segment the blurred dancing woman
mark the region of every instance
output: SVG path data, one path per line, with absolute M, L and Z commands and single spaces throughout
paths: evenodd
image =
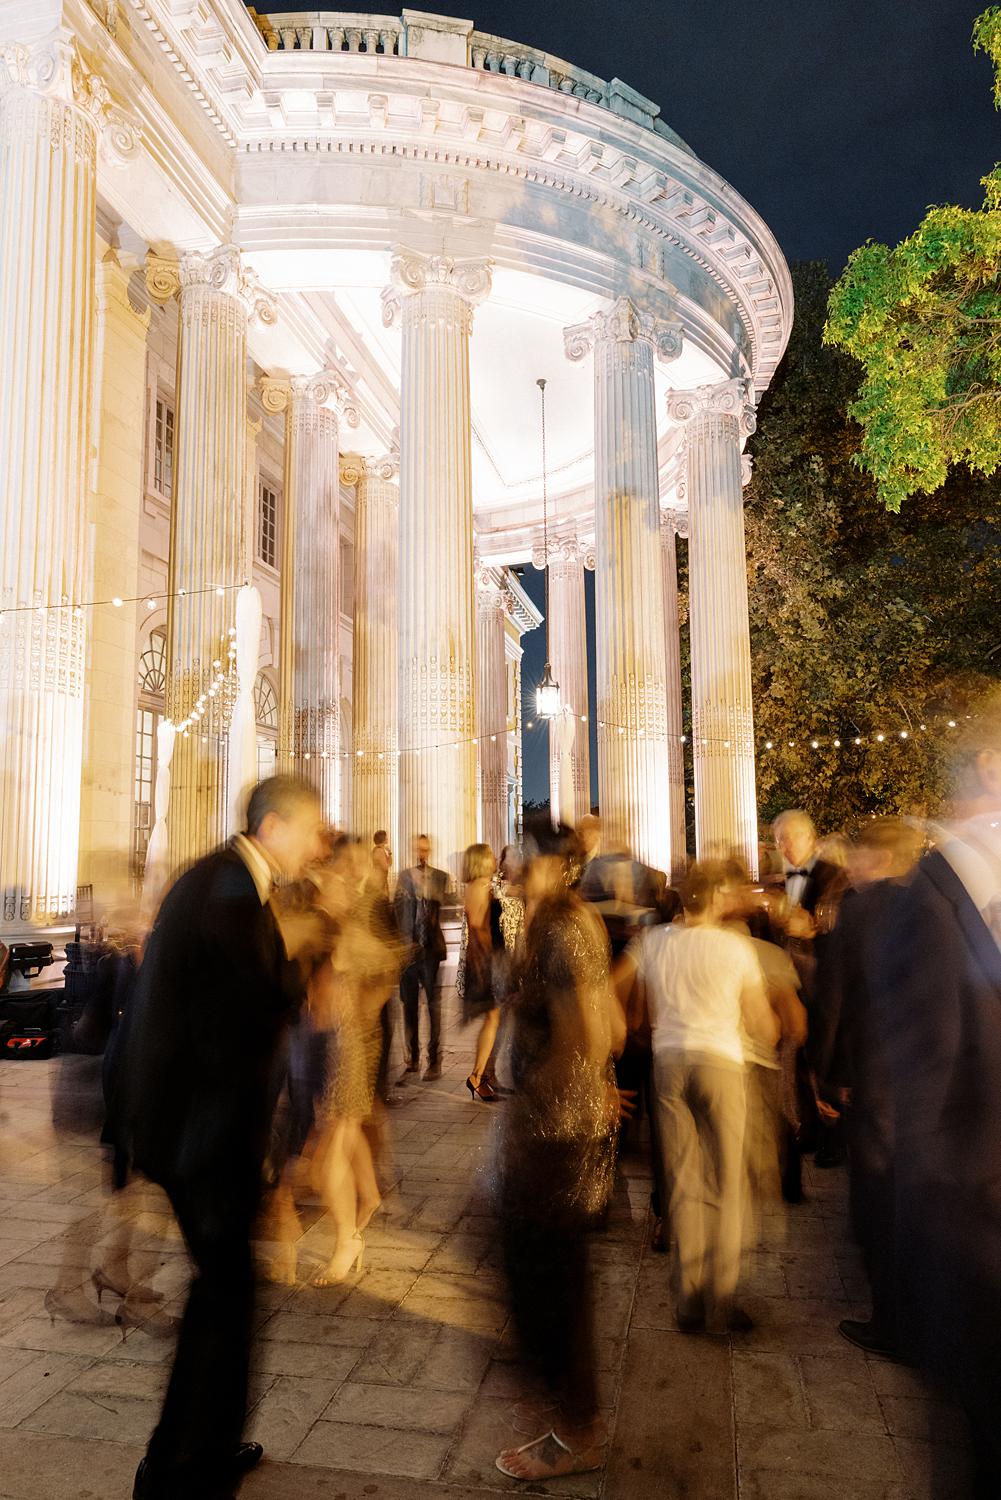
M 501 923 L 502 906 L 492 887 L 496 864 L 490 845 L 482 843 L 468 846 L 463 861 L 463 921 L 456 984 L 464 1024 L 480 1019 L 474 1063 L 466 1082 L 471 1097 L 494 1103 L 499 1096 L 483 1076 L 496 1039 L 500 1015 L 500 1002 L 507 987 L 508 966 L 505 961 L 505 946 Z
M 315 969 L 309 987 L 309 1004 L 319 1026 L 335 1033 L 335 1056 L 323 1098 L 317 1106 L 317 1142 L 314 1158 L 314 1178 L 336 1229 L 334 1253 L 326 1268 L 313 1281 L 321 1287 L 343 1280 L 355 1265 L 361 1267 L 364 1245 L 362 1234 L 381 1201 L 370 1145 L 361 1126 L 372 1113 L 382 1045 L 380 1012 L 400 972 L 399 950 L 383 932 L 372 929 L 361 889 L 366 873 L 364 855 L 356 842 L 345 839 L 336 847 L 327 866 L 318 873 L 319 903 L 336 927 L 331 953 Z
M 512 1065 L 516 1094 L 505 1112 L 499 1144 L 499 1191 L 504 1253 L 515 1322 L 525 1351 L 536 1361 L 552 1393 L 556 1409 L 552 1429 L 521 1448 L 503 1451 L 495 1461 L 501 1472 L 521 1480 L 540 1480 L 602 1467 L 606 1434 L 599 1414 L 595 1386 L 587 1234 L 605 1212 L 612 1189 L 618 1114 L 612 1055 L 624 1042 L 626 1027 L 610 986 L 607 942 L 600 921 L 566 885 L 563 852 L 558 845 L 535 857 L 526 874 L 526 950 L 520 990 L 512 1003 Z

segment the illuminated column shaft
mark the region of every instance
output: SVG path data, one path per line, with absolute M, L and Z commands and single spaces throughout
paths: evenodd
M 296 562 L 292 582 L 293 630 L 292 742 L 296 771 L 317 786 L 325 819 L 334 826 L 341 821 L 339 762 L 339 427 L 337 415 L 319 404 L 328 394 L 328 388 L 317 389 L 317 383 L 293 379 L 289 429 L 291 449 L 291 511 L 296 537 Z
M 754 429 L 754 414 L 744 380 L 730 380 L 688 392 L 670 392 L 667 411 L 672 420 L 687 423 L 687 485 L 689 501 L 689 611 L 692 669 L 693 741 L 695 780 L 696 847 L 700 858 L 737 853 L 757 872 L 757 840 L 751 671 L 741 469 L 741 440 Z
M 83 740 L 84 618 L 71 607 L 82 598 L 94 324 L 97 130 L 108 98 L 102 83 L 83 67 L 73 48 L 59 40 L 32 50 L 14 44 L 0 50 L 0 347 L 3 351 L 5 398 L 0 405 L 0 610 L 8 610 L 0 624 L 0 920 L 7 929 L 32 921 L 50 921 L 75 909 Z
M 161 300 L 178 290 L 180 305 L 174 496 L 170 533 L 166 713 L 176 724 L 190 718 L 201 698 L 204 709 L 177 739 L 172 758 L 168 825 L 171 863 L 176 867 L 198 857 L 222 841 L 226 828 L 228 692 L 210 693 L 220 670 L 228 671 L 229 630 L 234 628 L 236 593 L 247 569 L 249 517 L 247 513 L 247 326 L 251 315 L 273 322 L 274 312 L 231 246 L 208 254 L 190 253 L 177 268 L 152 256 L 147 266 L 147 286 Z
M 393 457 L 376 461 L 347 458 L 342 462 L 342 478 L 356 485 L 355 530 L 355 602 L 352 687 L 355 759 L 352 768 L 352 832 L 368 842 L 377 830 L 387 830 L 395 859 L 409 862 L 397 848 L 398 794 L 397 742 L 398 730 L 398 629 L 397 625 L 399 489 L 394 481 L 398 461 Z
M 683 697 L 682 690 L 676 544 L 679 522 L 678 514 L 661 512 L 661 527 L 666 667 L 666 718 L 670 803 L 671 859 L 670 872 L 675 879 L 684 873 L 687 860 L 683 733 Z
M 458 874 L 461 853 L 476 835 L 475 640 L 470 431 L 469 348 L 473 305 L 489 291 L 488 263 L 406 252 L 393 256 L 394 285 L 384 295 L 387 322 L 399 313 L 402 324 L 400 505 L 400 558 L 399 618 L 400 858 L 407 861 L 413 836 L 425 832 L 434 840 L 437 862 Z
M 595 383 L 596 618 L 599 803 L 608 845 L 624 845 L 640 860 L 667 871 L 671 861 L 669 766 L 665 707 L 666 681 L 663 581 L 660 555 L 657 438 L 654 393 L 654 356 L 676 357 L 681 347 L 680 329 L 641 314 L 624 298 L 606 314 L 598 314 L 587 324 L 565 331 L 568 357 L 578 360 L 593 346 Z
M 505 615 L 506 596 L 501 581 L 493 569 L 481 570 L 477 591 L 477 734 L 479 741 L 480 826 L 482 840 L 490 845 L 498 859 L 507 839 L 507 681 Z
M 559 684 L 561 704 L 570 706 L 577 720 L 572 753 L 574 824 L 591 811 L 589 725 L 580 716 L 588 714 L 588 675 L 584 571 L 586 563 L 594 567 L 593 555 L 588 556 L 574 534 L 551 535 L 549 539 L 548 652 L 553 674 Z M 553 808 L 562 804 L 559 786 L 559 756 L 555 728 L 550 724 L 550 800 Z M 544 549 L 540 539 L 532 561 L 537 568 L 544 566 Z

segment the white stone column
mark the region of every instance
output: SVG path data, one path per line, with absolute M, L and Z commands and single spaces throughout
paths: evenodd
M 114 248 L 109 248 L 97 270 L 97 327 L 95 357 L 95 407 L 99 409 L 95 481 L 87 500 L 92 560 L 89 596 L 104 600 L 135 595 L 140 574 L 140 544 L 143 510 L 143 459 L 146 436 L 145 411 L 146 336 L 150 319 L 149 300 L 140 274 L 132 276 Z M 99 905 L 114 901 L 128 890 L 135 797 L 135 731 L 137 663 L 137 617 L 149 615 L 143 603 L 94 610 L 88 633 L 84 729 L 85 747 L 81 793 L 79 882 L 91 884 Z
M 262 382 L 262 403 L 268 411 L 286 411 L 285 489 L 281 565 L 281 665 L 279 746 L 283 768 L 311 781 L 319 792 L 325 818 L 333 827 L 342 823 L 346 810 L 342 807 L 339 720 L 339 641 L 340 619 L 339 558 L 340 487 L 339 438 L 341 417 L 356 427 L 358 418 L 339 378 L 331 371 L 314 376 L 293 378 L 287 382 L 266 378 Z M 338 412 L 325 404 L 337 396 Z
M 498 859 L 507 839 L 507 669 L 505 639 L 506 594 L 501 576 L 497 569 L 483 568 L 477 571 L 477 669 L 476 692 L 481 839 L 490 845 Z
M 173 506 L 170 537 L 166 714 L 176 724 L 195 718 L 177 738 L 172 760 L 168 825 L 171 863 L 174 868 L 207 852 L 224 839 L 227 807 L 227 740 L 232 691 L 215 687 L 218 671 L 229 672 L 237 593 L 248 569 L 247 458 L 247 328 L 250 317 L 274 322 L 273 304 L 241 262 L 238 249 L 226 246 L 208 254 L 191 253 L 177 265 L 151 256 L 147 264 L 147 284 L 152 295 L 164 300 L 177 291 L 180 303 L 178 375 Z
M 384 292 L 384 316 L 387 324 L 399 315 L 402 325 L 401 398 L 400 557 L 407 560 L 399 575 L 400 860 L 408 860 L 413 836 L 426 832 L 434 841 L 436 860 L 457 875 L 462 852 L 476 835 L 475 652 L 469 366 L 469 344 L 474 306 L 490 291 L 489 262 L 402 251 L 393 257 L 393 285 Z
M 681 511 L 665 510 L 661 512 L 661 531 L 666 665 L 666 692 L 665 697 L 670 803 L 671 859 L 670 873 L 675 880 L 684 874 L 687 862 L 683 727 L 683 695 L 682 691 L 676 536 L 687 534 L 687 517 Z
M 404 856 L 397 848 L 398 798 L 398 627 L 397 623 L 399 496 L 397 483 L 398 459 L 394 454 L 375 461 L 350 455 L 341 460 L 341 480 L 356 487 L 354 576 L 355 580 L 352 690 L 354 759 L 351 768 L 351 830 L 369 843 L 376 830 L 386 830 L 397 861 Z
M 574 361 L 594 349 L 595 403 L 596 607 L 599 806 L 608 845 L 623 844 L 645 863 L 666 871 L 671 863 L 671 813 L 666 715 L 666 667 L 663 586 L 659 531 L 659 489 L 653 358 L 674 359 L 681 351 L 681 326 L 640 313 L 627 299 L 619 299 L 610 310 L 564 332 L 567 356 Z
M 692 670 L 693 736 L 697 854 L 700 858 L 737 853 L 757 872 L 757 839 L 751 670 L 741 471 L 741 440 L 755 429 L 755 417 L 745 380 L 733 379 L 692 391 L 669 392 L 668 417 L 686 426 L 689 527 L 689 612 Z
M 548 539 L 549 609 L 547 624 L 548 655 L 554 676 L 560 686 L 561 704 L 571 707 L 576 723 L 572 754 L 574 824 L 591 811 L 589 725 L 580 718 L 589 714 L 588 674 L 584 567 L 595 568 L 595 550 L 584 548 L 574 530 L 561 530 L 550 534 Z M 553 809 L 559 808 L 562 802 L 559 784 L 559 757 L 553 723 L 549 729 L 550 749 L 550 798 Z M 538 569 L 546 566 L 544 539 L 539 535 L 533 548 L 533 566 Z
M 95 280 L 96 162 L 99 135 L 109 108 L 105 85 L 84 66 L 74 43 L 60 38 L 29 48 L 13 42 L 0 46 L 0 348 L 3 360 L 4 398 L 0 405 L 0 761 L 0 924 L 9 931 L 27 923 L 53 921 L 74 911 L 76 895 L 82 769 L 85 614 L 79 607 L 84 589 L 84 540 L 92 400 Z

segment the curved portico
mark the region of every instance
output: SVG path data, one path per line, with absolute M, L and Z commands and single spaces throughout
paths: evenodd
M 151 394 L 151 410 L 177 417 L 177 492 L 168 515 L 134 504 L 130 548 L 148 569 L 130 592 L 165 610 L 167 712 L 183 723 L 193 683 L 206 701 L 178 754 L 171 830 L 179 858 L 215 835 L 227 771 L 224 732 L 229 695 L 211 663 L 228 626 L 229 592 L 252 572 L 265 598 L 260 663 L 276 682 L 278 759 L 309 758 L 332 819 L 380 818 L 403 857 L 411 834 L 430 832 L 445 860 L 489 828 L 492 841 L 517 830 L 520 774 L 518 634 L 535 619 L 510 570 L 541 555 L 542 485 L 536 379 L 547 378 L 548 493 L 552 536 L 573 542 L 553 597 L 553 629 L 574 696 L 587 695 L 581 567 L 594 554 L 598 605 L 599 702 L 571 707 L 599 717 L 598 797 L 612 834 L 664 869 L 682 859 L 676 584 L 674 530 L 689 531 L 698 849 L 755 848 L 738 460 L 747 428 L 709 397 L 693 416 L 679 393 L 736 390 L 750 412 L 781 357 L 792 317 L 790 278 L 775 240 L 755 212 L 661 120 L 658 107 L 618 80 L 606 82 L 531 47 L 478 33 L 470 23 L 411 11 L 395 18 L 334 13 L 270 18 L 227 0 L 201 8 L 160 0 L 127 9 L 45 0 L 6 7 L 10 43 L 30 54 L 58 34 L 102 89 L 94 198 L 69 237 L 37 199 L 22 230 L 57 257 L 76 256 L 79 235 L 91 237 L 80 275 L 110 260 L 145 284 L 159 322 L 147 338 L 176 348 L 180 387 Z M 36 862 L 11 876 L 19 912 L 67 905 L 65 871 L 50 892 Z M 3 85 L 8 135 L 42 86 L 29 68 L 7 70 Z M 254 554 L 261 486 L 287 530 L 275 556 Z M 8 554 L 18 539 L 4 534 L 1 583 L 6 610 L 37 603 Z M 40 786 L 33 847 L 51 847 L 67 804 Z M 395 696 L 373 654 L 390 608 L 396 623 Z M 28 791 L 4 791 L 4 848 L 16 848 Z M 587 804 L 586 726 L 578 723 L 572 799 L 578 816 Z M 391 600 L 359 552 L 375 538 L 396 571 Z M 94 640 L 94 574 L 67 586 Z M 15 344 L 11 388 L 31 400 L 31 349 Z M 112 494 L 90 505 L 97 549 L 121 506 Z M 60 746 L 60 775 L 79 779 L 85 752 L 72 735 Z M 2 175 L 0 217 L 27 213 Z M 225 312 L 226 347 L 194 307 Z M 121 797 L 104 833 L 127 843 Z M 140 604 L 135 610 L 137 649 L 149 636 Z M 66 379 L 85 380 L 86 349 Z M 660 511 L 677 518 L 664 545 Z M 90 664 L 89 689 L 101 685 L 101 663 Z M 120 690 L 136 694 L 122 657 Z

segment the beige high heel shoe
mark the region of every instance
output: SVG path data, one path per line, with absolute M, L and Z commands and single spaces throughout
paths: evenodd
M 355 1235 L 336 1251 L 325 1269 L 312 1279 L 311 1286 L 319 1288 L 334 1285 L 344 1281 L 354 1267 L 361 1273 L 363 1265 L 365 1243 L 361 1235 Z

